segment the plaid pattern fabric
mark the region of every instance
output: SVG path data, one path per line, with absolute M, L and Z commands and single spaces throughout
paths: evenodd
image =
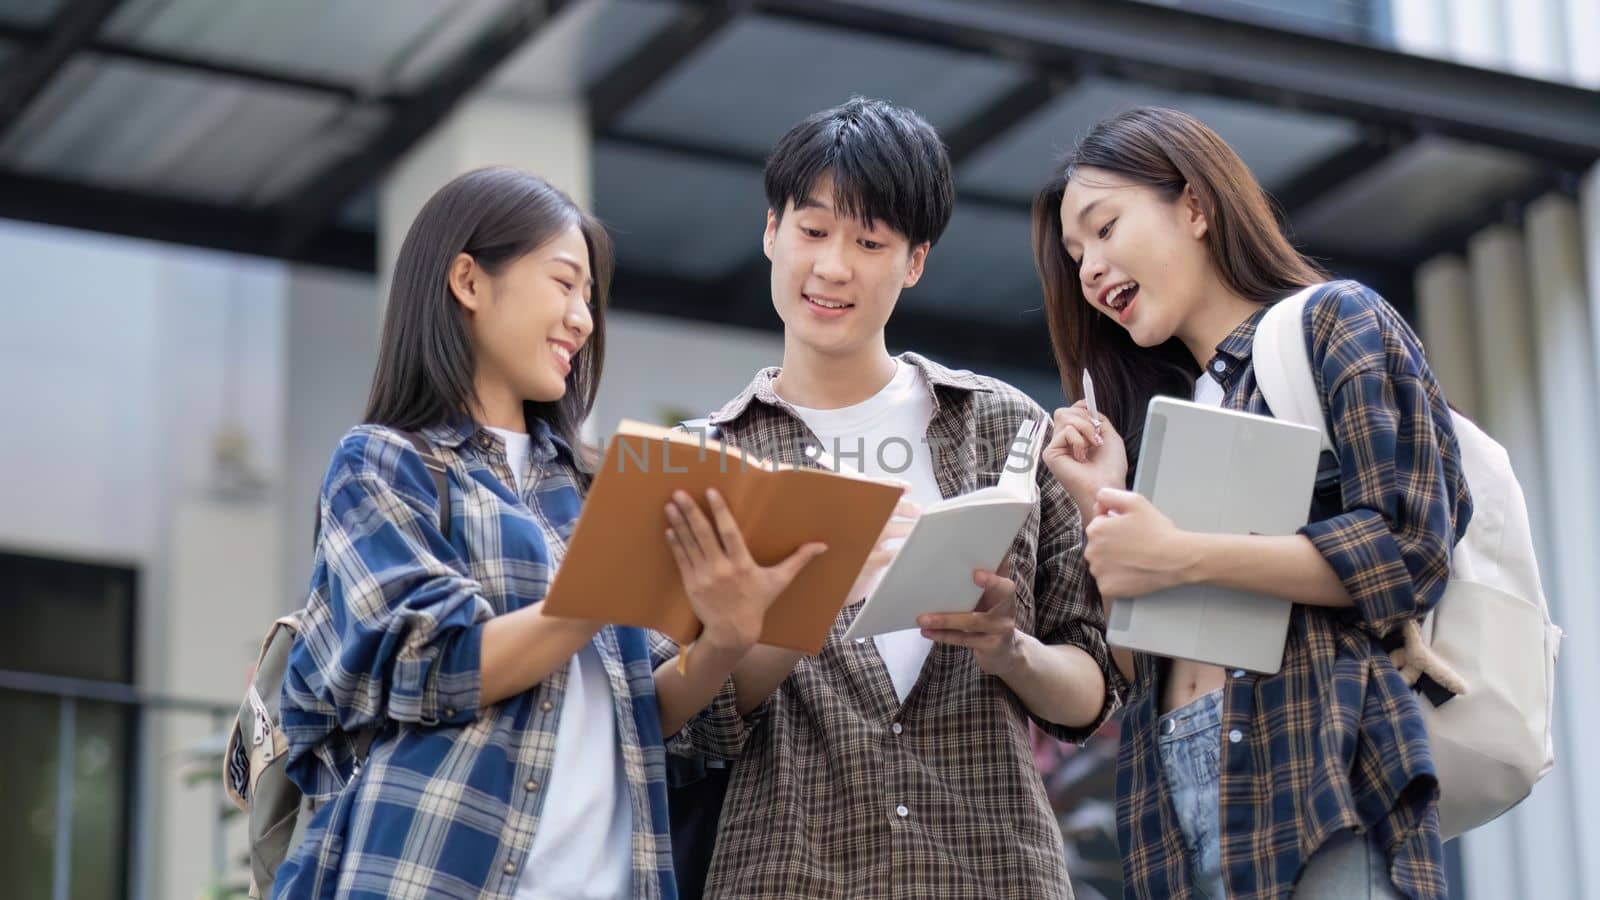
M 541 815 L 569 673 L 565 665 L 532 690 L 479 710 L 480 648 L 485 620 L 542 600 L 578 516 L 583 488 L 569 449 L 542 427 L 534 432 L 526 488 L 519 499 L 500 439 L 468 422 L 427 429 L 422 433 L 449 468 L 453 520 L 449 542 L 438 529 L 436 488 L 422 460 L 405 437 L 384 427 L 360 426 L 344 437 L 335 454 L 322 493 L 322 524 L 303 633 L 291 653 L 282 702 L 290 776 L 318 806 L 305 838 L 279 869 L 275 897 L 512 897 Z M 634 898 L 674 898 L 666 806 L 665 761 L 646 635 L 639 629 L 607 627 L 594 640 L 611 687 L 633 812 L 632 862 Z M 358 771 L 338 730 L 353 731 L 378 723 L 384 729 Z
M 1294 606 L 1282 670 L 1268 677 L 1232 672 L 1224 690 L 1220 797 L 1222 862 L 1230 899 L 1289 897 L 1303 865 L 1329 837 L 1346 828 L 1370 831 L 1389 860 L 1395 885 L 1410 898 L 1446 897 L 1433 765 L 1418 702 L 1389 659 L 1381 641 L 1411 618 L 1427 614 L 1444 590 L 1451 550 L 1467 526 L 1472 509 L 1447 406 L 1413 331 L 1381 297 L 1357 282 L 1327 284 L 1307 306 L 1305 325 L 1317 384 L 1327 400 L 1330 432 L 1339 450 L 1338 484 L 1320 492 L 1306 534 L 1326 557 L 1354 599 L 1353 611 Z M 1190 897 L 1188 865 L 1179 827 L 1160 772 L 1155 730 L 1165 664 L 1142 653 L 1136 657 L 1137 685 L 1122 687 L 1128 699 L 1118 771 L 1118 818 L 1127 898 Z M 1270 415 L 1255 379 L 1251 350 L 1259 313 L 1221 342 L 1208 369 L 1226 389 L 1226 407 Z
M 1000 679 L 982 674 L 966 649 L 935 644 L 914 687 L 902 706 L 872 640 L 848 641 L 842 637 L 860 604 L 845 607 L 819 655 L 803 658 L 780 688 L 747 720 L 736 712 L 731 681 L 710 708 L 669 741 L 669 751 L 735 760 L 705 896 L 735 898 L 1069 898 L 1063 845 L 1029 748 L 1028 712 Z M 1101 613 L 1083 592 L 1081 517 L 1063 490 L 1041 465 L 1039 480 L 1042 499 L 1012 548 L 1019 627 L 1047 643 L 1080 645 L 1109 673 Z M 1020 391 L 993 379 L 949 370 L 909 353 L 902 358 L 920 369 L 933 394 L 935 411 L 927 433 L 939 488 L 946 497 L 995 484 L 1021 421 L 1047 415 Z M 809 464 L 804 448 L 821 444 L 771 387 L 777 369 L 762 370 L 743 393 L 710 418 L 725 440 L 784 463 Z M 1059 738 L 1081 741 L 1090 735 L 1114 706 L 1110 691 L 1099 720 L 1082 730 L 1038 723 Z M 677 652 L 669 638 L 652 633 L 654 658 L 664 662 Z

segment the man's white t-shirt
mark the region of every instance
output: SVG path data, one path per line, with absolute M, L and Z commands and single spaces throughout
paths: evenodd
M 596 900 L 632 895 L 632 806 L 617 731 L 613 694 L 600 656 L 592 640 L 570 659 L 566 692 L 557 726 L 554 753 L 541 815 L 513 900 Z M 506 444 L 507 457 L 519 495 L 531 441 L 529 434 L 491 428 Z
M 869 476 L 897 478 L 910 484 L 907 496 L 920 507 L 927 507 L 943 499 L 935 477 L 932 454 L 925 436 L 933 414 L 932 391 L 918 368 L 896 359 L 896 373 L 885 387 L 864 402 L 837 409 L 823 410 L 794 406 L 796 413 L 840 465 L 851 467 Z M 899 699 L 903 703 L 916 682 L 932 644 L 916 628 L 873 637 Z

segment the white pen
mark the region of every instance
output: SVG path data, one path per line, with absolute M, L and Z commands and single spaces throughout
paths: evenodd
M 1085 368 L 1082 377 L 1082 382 L 1084 397 L 1087 403 L 1088 413 L 1097 432 L 1101 425 L 1101 421 L 1097 406 L 1092 378 L 1087 368 Z

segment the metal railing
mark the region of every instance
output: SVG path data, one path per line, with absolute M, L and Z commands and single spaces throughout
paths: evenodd
M 137 830 L 146 830 L 143 815 L 148 805 L 146 778 L 142 778 L 146 719 L 153 713 L 179 713 L 206 716 L 213 731 L 220 733 L 238 707 L 205 700 L 146 692 L 125 684 L 0 669 L 0 690 L 55 697 L 58 703 L 58 756 L 52 870 L 52 900 L 66 900 L 71 896 L 73 807 L 76 785 L 76 768 L 72 763 L 78 742 L 77 729 L 79 704 L 84 702 L 113 704 L 129 708 L 134 714 L 130 745 L 133 762 L 129 775 L 129 819 Z M 212 849 L 213 881 L 220 883 L 228 868 L 222 836 L 222 812 L 225 802 L 220 776 L 215 785 L 216 831 Z M 137 848 L 129 847 L 132 871 L 139 872 L 146 861 Z M 138 896 L 143 890 L 142 878 L 133 877 L 131 895 Z

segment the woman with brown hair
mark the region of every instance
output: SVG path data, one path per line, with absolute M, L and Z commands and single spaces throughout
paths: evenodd
M 1116 650 L 1126 709 L 1118 775 L 1118 825 L 1128 897 L 1445 897 L 1434 766 L 1417 701 L 1385 649 L 1408 621 L 1425 615 L 1443 592 L 1452 548 L 1472 515 L 1448 408 L 1414 333 L 1390 305 L 1362 283 L 1332 280 L 1291 246 L 1279 227 L 1269 198 L 1233 150 L 1204 124 L 1176 110 L 1143 107 L 1101 122 L 1067 155 L 1033 205 L 1034 246 L 1063 384 L 1073 385 L 1086 368 L 1094 378 L 1101 417 L 1094 419 L 1084 402 L 1056 412 L 1056 433 L 1044 458 L 1088 520 L 1084 556 L 1108 611 L 1115 601 L 1182 584 L 1204 583 L 1267 594 L 1294 604 L 1282 668 L 1270 676 Z M 1270 304 L 1308 288 L 1313 292 L 1302 325 L 1338 461 L 1319 482 L 1308 526 L 1289 536 L 1195 534 L 1181 531 L 1142 497 L 1124 490 L 1138 461 L 1145 406 L 1154 395 L 1175 395 L 1242 411 L 1271 414 L 1257 385 L 1251 351 L 1255 327 Z

